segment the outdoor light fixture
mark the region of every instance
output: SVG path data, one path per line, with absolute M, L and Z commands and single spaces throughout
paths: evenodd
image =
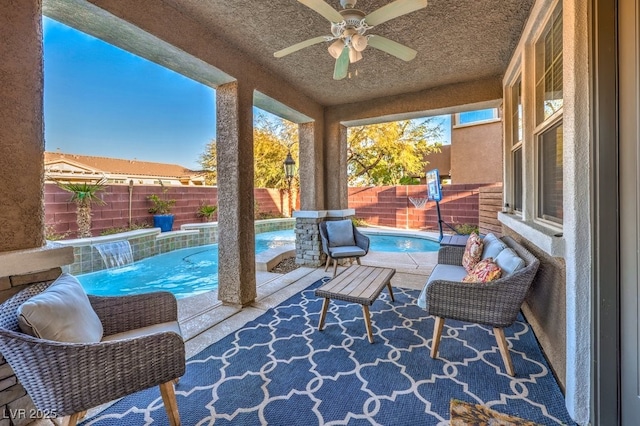
M 292 197 L 291 188 L 292 178 L 294 177 L 295 169 L 296 164 L 291 155 L 290 149 L 283 164 L 284 165 L 285 177 L 287 181 L 288 187 L 287 195 L 288 205 L 289 217 L 293 211 L 292 206 Z
M 293 177 L 295 172 L 295 168 L 296 164 L 291 155 L 290 151 L 289 151 L 285 160 L 283 164 L 284 166 L 285 175 L 286 179 L 290 182 Z

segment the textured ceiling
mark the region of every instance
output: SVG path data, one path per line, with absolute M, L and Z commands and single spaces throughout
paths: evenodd
M 330 23 L 314 11 L 295 0 L 165 0 L 179 12 L 211 29 L 237 48 L 251 55 L 259 63 L 323 105 L 332 105 L 357 102 L 450 84 L 503 75 L 524 26 L 534 0 L 429 0 L 428 7 L 383 23 L 366 34 L 378 34 L 417 50 L 418 54 L 414 60 L 406 62 L 369 46 L 364 52 L 362 61 L 350 65 L 351 77 L 340 81 L 332 80 L 334 60 L 327 51 L 328 43 L 320 43 L 278 59 L 273 56 L 274 52 L 307 39 L 323 35 L 330 35 Z M 356 8 L 368 13 L 391 2 L 391 0 L 358 0 Z M 330 5 L 340 11 L 339 0 L 327 0 Z

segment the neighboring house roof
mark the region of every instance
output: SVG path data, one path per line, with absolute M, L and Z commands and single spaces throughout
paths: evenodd
M 76 179 L 102 177 L 122 179 L 130 179 L 151 178 L 161 180 L 169 180 L 179 182 L 183 184 L 202 184 L 204 179 L 203 172 L 191 170 L 180 165 L 142 161 L 135 159 L 131 160 L 105 157 L 81 155 L 56 152 L 45 152 L 44 160 L 46 173 L 50 176 L 56 178 L 72 177 Z

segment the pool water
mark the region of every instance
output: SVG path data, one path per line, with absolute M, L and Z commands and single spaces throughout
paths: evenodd
M 218 244 L 182 249 L 148 258 L 120 268 L 99 271 L 77 276 L 88 294 L 111 296 L 142 293 L 163 290 L 172 292 L 178 299 L 210 291 L 218 287 Z M 439 246 L 437 242 L 424 239 L 399 236 L 377 235 L 369 235 L 371 243 L 370 250 L 388 252 L 412 252 L 437 251 Z M 295 233 L 291 230 L 261 233 L 256 235 L 256 254 L 270 249 L 295 244 Z

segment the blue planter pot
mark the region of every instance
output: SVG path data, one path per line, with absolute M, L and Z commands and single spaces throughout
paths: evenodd
M 154 215 L 153 220 L 154 218 L 154 227 L 157 227 L 161 229 L 161 232 L 167 232 L 172 230 L 174 218 L 174 215 L 170 214 L 164 215 Z

